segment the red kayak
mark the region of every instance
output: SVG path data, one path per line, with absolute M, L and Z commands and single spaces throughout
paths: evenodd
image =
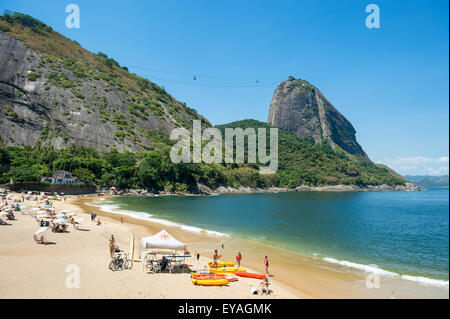
M 236 271 L 234 274 L 238 276 L 252 278 L 258 279 L 262 279 L 266 277 L 266 275 L 253 273 L 241 271 Z

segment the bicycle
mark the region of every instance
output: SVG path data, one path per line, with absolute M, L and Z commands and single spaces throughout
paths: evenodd
M 134 262 L 130 259 L 128 259 L 128 254 L 122 253 L 124 254 L 118 253 L 113 258 L 110 262 L 108 266 L 109 269 L 113 271 L 117 271 L 120 267 L 121 270 L 126 269 L 131 269 Z

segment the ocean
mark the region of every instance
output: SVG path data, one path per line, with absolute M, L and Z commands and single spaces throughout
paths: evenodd
M 319 258 L 327 262 L 388 276 L 395 276 L 429 285 L 448 286 L 449 270 L 449 189 L 430 189 L 425 191 L 347 192 L 303 192 L 240 194 L 224 194 L 212 196 L 185 196 L 167 195 L 147 197 L 115 197 L 96 203 L 106 211 L 125 214 L 171 226 L 179 226 L 187 231 L 207 233 L 225 240 L 237 237 L 262 242 L 298 254 Z

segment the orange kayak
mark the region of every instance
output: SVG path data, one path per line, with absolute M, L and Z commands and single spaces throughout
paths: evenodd
M 253 278 L 258 279 L 262 279 L 266 277 L 266 275 L 253 273 L 241 271 L 236 271 L 234 274 L 241 277 Z
M 246 269 L 245 268 L 227 267 L 221 267 L 219 268 L 211 268 L 210 267 L 209 272 L 221 274 L 232 274 L 237 271 L 246 271 Z
M 191 277 L 193 279 L 203 279 L 214 280 L 225 279 L 231 282 L 239 280 L 235 277 L 230 275 L 220 274 L 192 274 Z

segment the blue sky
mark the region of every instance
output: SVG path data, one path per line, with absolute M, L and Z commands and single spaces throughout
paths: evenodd
M 186 1 L 40 1 L 2 0 L 0 8 L 29 14 L 49 24 L 57 31 L 79 43 L 89 50 L 105 52 L 131 71 L 163 86 L 177 99 L 196 109 L 215 125 L 248 118 L 266 121 L 273 92 L 277 85 L 290 75 L 307 80 L 319 88 L 335 107 L 350 120 L 357 132 L 357 140 L 374 161 L 386 163 L 403 174 L 448 174 L 449 134 L 449 33 L 448 1 L 363 1 L 357 0 L 329 1 Z M 80 29 L 68 29 L 65 25 L 65 6 L 71 3 L 79 4 L 81 23 Z M 365 7 L 371 3 L 377 4 L 380 9 L 381 29 L 368 29 L 365 25 L 366 16 Z

